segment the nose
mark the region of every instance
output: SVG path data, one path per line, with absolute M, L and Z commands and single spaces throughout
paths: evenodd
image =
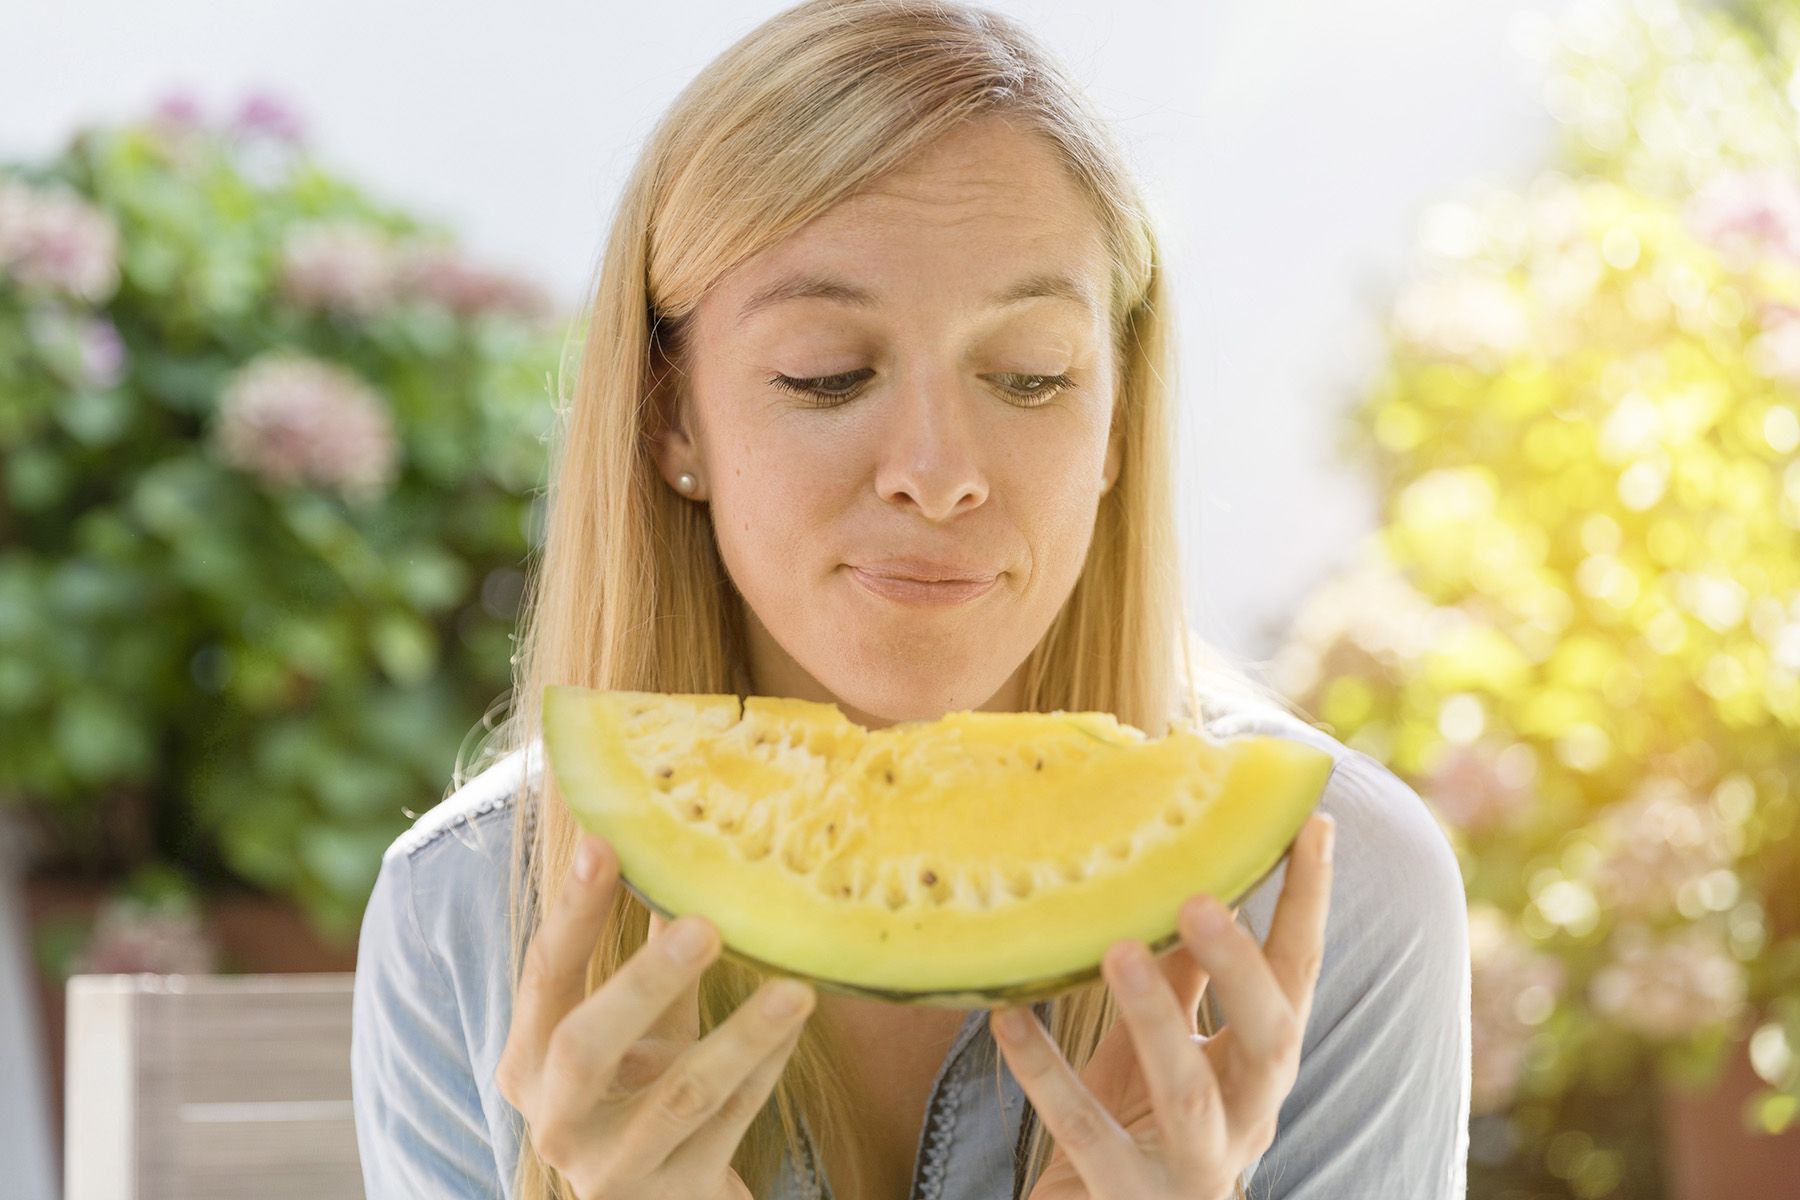
M 990 486 L 981 462 L 981 447 L 971 419 L 975 407 L 965 385 L 947 376 L 920 380 L 896 393 L 887 410 L 892 416 L 882 431 L 876 475 L 877 492 L 889 503 L 914 506 L 925 517 L 937 522 L 984 502 Z

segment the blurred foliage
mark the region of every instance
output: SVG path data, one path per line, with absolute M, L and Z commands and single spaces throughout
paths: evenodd
M 315 162 L 276 105 L 259 96 L 230 125 L 208 123 L 178 96 L 142 122 L 82 129 L 53 161 L 0 166 L 0 799 L 36 824 L 48 869 L 113 877 L 161 862 L 206 885 L 235 879 L 298 898 L 323 933 L 352 938 L 384 847 L 442 794 L 464 736 L 507 688 L 523 561 L 536 544 L 559 332 L 541 291 L 462 261 L 447 232 L 377 203 Z M 252 366 L 298 362 L 286 375 Z
M 1346 422 L 1346 449 L 1371 465 L 1382 495 L 1382 528 L 1304 604 L 1273 663 L 1272 681 L 1351 745 L 1376 756 L 1417 787 L 1457 852 L 1469 894 L 1475 1025 L 1471 1195 L 1604 1197 L 1660 1195 L 1657 1095 L 1711 1082 L 1742 1042 L 1763 1085 L 1740 1114 L 1747 1138 L 1793 1127 L 1800 1089 L 1800 367 L 1800 4 L 1766 3 L 1713 8 L 1640 0 L 1521 19 L 1519 43 L 1546 61 L 1546 105 L 1565 135 L 1560 163 L 1519 190 L 1492 189 L 1431 207 L 1420 221 L 1417 258 L 1388 316 L 1388 359 Z

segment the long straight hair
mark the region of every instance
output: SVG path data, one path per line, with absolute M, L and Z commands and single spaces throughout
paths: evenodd
M 505 717 L 455 774 L 454 787 L 492 761 L 540 742 L 542 693 L 550 683 L 675 693 L 748 693 L 743 615 L 717 550 L 707 508 L 671 491 L 650 457 L 664 361 L 681 377 L 685 323 L 706 290 L 733 266 L 775 244 L 963 122 L 991 113 L 1049 141 L 1091 203 L 1110 262 L 1120 473 L 1100 504 L 1085 565 L 1063 607 L 1023 667 L 1023 711 L 1105 711 L 1157 738 L 1235 696 L 1292 707 L 1187 631 L 1180 594 L 1173 468 L 1175 374 L 1172 315 L 1158 239 L 1118 144 L 1058 60 L 1016 21 L 987 9 L 932 0 L 807 0 L 766 20 L 717 57 L 684 89 L 653 130 L 623 190 L 590 298 L 572 398 L 558 381 L 541 547 L 529 566 Z M 840 1045 L 819 1016 L 806 1024 L 769 1102 L 751 1123 L 731 1162 L 754 1195 L 768 1193 L 785 1157 L 805 1162 L 808 1132 L 818 1145 L 849 1145 L 856 1176 L 869 1167 L 840 1076 Z M 566 875 L 579 833 L 547 769 L 520 784 L 509 900 L 512 980 L 516 988 L 525 942 Z M 1099 979 L 1053 998 L 1047 1028 L 1078 1071 L 1118 1017 L 1110 991 Z M 591 992 L 647 941 L 649 910 L 620 888 L 586 974 Z M 721 958 L 705 971 L 699 993 L 701 1036 L 720 1023 L 760 985 L 760 974 Z M 572 1197 L 567 1184 L 523 1138 L 514 1183 L 519 1200 Z M 1022 1195 L 1045 1168 L 1053 1140 L 1028 1109 L 1015 1159 L 1015 1195 Z M 1203 1034 L 1217 1031 L 1209 990 L 1197 1018 Z M 861 1178 L 839 1183 L 860 1195 Z

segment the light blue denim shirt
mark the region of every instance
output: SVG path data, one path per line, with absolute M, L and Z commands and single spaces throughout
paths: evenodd
M 1265 733 L 1295 738 L 1329 751 L 1336 761 L 1319 808 L 1338 822 L 1333 885 L 1324 955 L 1295 1085 L 1281 1107 L 1274 1141 L 1243 1173 L 1251 1200 L 1464 1200 L 1466 1187 L 1471 1050 L 1468 928 L 1461 872 L 1454 851 L 1422 798 L 1378 761 L 1271 705 L 1259 704 L 1208 717 L 1204 729 L 1215 738 Z M 542 770 L 541 742 L 490 766 L 420 818 L 388 849 L 363 920 L 354 992 L 352 1067 L 355 1117 L 366 1189 L 371 1200 L 414 1197 L 510 1197 L 523 1125 L 493 1081 L 511 1017 L 506 902 L 514 800 L 523 771 Z M 972 1009 L 936 1073 L 916 1157 L 910 1200 L 1009 1200 L 1026 1097 L 1003 1063 L 1000 1095 L 993 1088 L 997 1054 L 982 1009 Z M 1243 901 L 1237 920 L 1265 940 L 1285 876 L 1285 860 Z M 771 1200 L 831 1196 L 814 1174 L 810 1155 L 787 1160 Z M 1229 1024 L 1229 1009 L 1215 996 L 1218 1018 Z

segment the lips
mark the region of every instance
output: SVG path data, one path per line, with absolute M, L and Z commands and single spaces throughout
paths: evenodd
M 852 568 L 865 574 L 893 579 L 927 583 L 987 583 L 995 578 L 995 572 L 948 562 L 915 558 L 891 558 L 881 560 L 852 564 Z
M 876 573 L 859 567 L 850 567 L 850 576 L 866 591 L 887 601 L 915 607 L 940 607 L 957 605 L 985 594 L 995 586 L 998 576 L 990 576 L 984 579 L 929 580 Z M 925 568 L 908 568 L 921 571 Z

